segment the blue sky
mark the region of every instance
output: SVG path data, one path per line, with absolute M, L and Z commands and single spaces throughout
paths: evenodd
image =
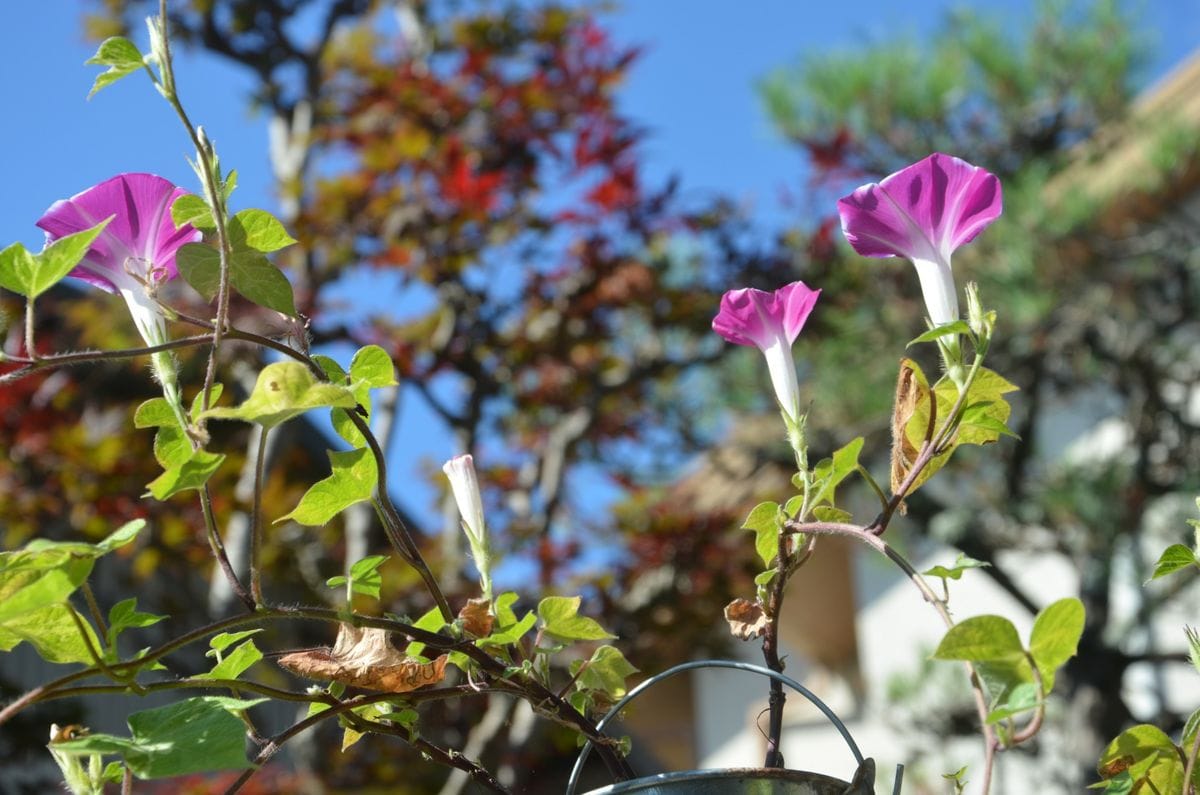
M 645 50 L 622 93 L 625 109 L 652 131 L 645 151 L 650 176 L 681 173 L 686 190 L 720 190 L 751 202 L 756 211 L 772 214 L 780 188 L 799 177 L 801 165 L 798 155 L 773 134 L 754 93 L 753 83 L 769 71 L 804 54 L 857 47 L 902 33 L 920 39 L 933 34 L 947 9 L 965 6 L 985 9 L 1017 27 L 1031 12 L 1033 0 L 954 2 L 947 0 L 860 0 L 850 3 L 756 0 L 752 3 L 709 0 L 628 0 L 606 20 L 619 42 L 642 44 Z M 0 197 L 0 241 L 41 244 L 33 222 L 49 204 L 121 171 L 153 171 L 186 186 L 194 181 L 183 159 L 190 149 L 175 118 L 144 79 L 130 78 L 85 102 L 96 68 L 82 65 L 95 49 L 84 41 L 78 20 L 85 4 L 77 0 L 50 3 L 0 2 L 0 29 L 8 31 L 6 65 L 0 73 L 0 107 L 7 108 L 5 124 L 0 127 L 0 166 L 7 179 Z M 246 110 L 247 77 L 215 58 L 180 53 L 176 72 L 191 116 L 205 126 L 225 160 L 240 170 L 239 206 L 271 206 L 269 169 L 265 154 L 265 121 Z M 1200 3 L 1195 0 L 1134 0 L 1157 55 L 1146 71 L 1146 79 L 1159 75 L 1200 43 Z
M 780 219 L 779 189 L 802 178 L 800 156 L 774 135 L 754 93 L 754 82 L 771 70 L 802 55 L 860 47 L 901 34 L 920 40 L 933 35 L 948 9 L 965 5 L 988 10 L 1016 28 L 1030 15 L 1035 0 L 999 0 L 965 3 L 942 0 L 862 0 L 840 3 L 770 0 L 741 3 L 711 0 L 630 0 L 605 20 L 618 42 L 643 45 L 645 49 L 622 92 L 623 108 L 652 132 L 644 149 L 651 178 L 680 173 L 685 191 L 720 191 L 745 201 L 761 218 Z M 84 41 L 78 17 L 86 5 L 78 0 L 44 3 L 11 1 L 0 3 L 0 29 L 7 31 L 5 67 L 0 74 L 0 106 L 7 110 L 0 130 L 0 166 L 7 179 L 0 197 L 0 247 L 16 240 L 40 248 L 42 235 L 32 224 L 51 203 L 122 171 L 152 171 L 187 187 L 196 183 L 183 158 L 192 152 L 178 122 L 144 77 L 134 76 L 85 101 L 97 68 L 82 66 L 95 48 Z M 192 118 L 205 126 L 227 166 L 237 167 L 240 178 L 234 207 L 273 207 L 264 120 L 247 111 L 248 78 L 217 59 L 180 52 L 176 66 L 180 89 Z M 1200 43 L 1200 3 L 1195 0 L 1142 0 L 1136 6 L 1156 54 L 1142 76 L 1143 83 L 1155 79 Z M 439 462 L 451 453 L 449 440 L 423 435 L 417 451 Z M 419 427 L 429 420 L 410 410 L 404 420 Z

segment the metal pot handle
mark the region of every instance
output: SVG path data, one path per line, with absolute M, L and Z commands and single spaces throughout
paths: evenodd
M 681 664 L 649 678 L 634 688 L 611 709 L 596 725 L 597 730 L 603 730 L 609 722 L 615 718 L 627 704 L 653 685 L 684 672 L 704 668 L 724 668 L 746 671 L 766 676 L 787 686 L 800 694 L 811 703 L 833 724 L 847 744 L 857 764 L 861 766 L 865 759 L 847 728 L 832 710 L 812 692 L 796 681 L 778 672 L 754 664 L 723 660 L 700 660 Z M 585 763 L 594 743 L 589 739 L 582 748 L 571 773 L 565 795 L 574 795 Z M 903 767 L 898 765 L 894 793 L 899 793 Z

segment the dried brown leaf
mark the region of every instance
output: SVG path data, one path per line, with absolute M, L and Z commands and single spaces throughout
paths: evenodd
M 742 640 L 748 640 L 762 636 L 767 629 L 768 619 L 760 603 L 742 598 L 738 598 L 725 607 L 724 614 L 733 635 Z
M 477 638 L 484 638 L 491 634 L 494 625 L 495 617 L 490 613 L 491 605 L 488 599 L 481 598 L 473 598 L 468 600 L 467 604 L 459 611 L 458 616 L 463 622 L 463 629 L 468 633 Z
M 909 422 L 915 413 L 918 405 L 924 399 L 931 399 L 931 394 L 923 375 L 912 360 L 906 358 L 901 360 L 896 389 L 892 421 L 892 447 L 890 484 L 893 494 L 897 493 L 916 461 L 920 451 L 909 440 L 906 430 Z M 899 507 L 901 514 L 906 510 L 902 501 Z
M 443 679 L 448 656 L 444 654 L 429 663 L 423 663 L 400 652 L 390 643 L 388 630 L 373 628 L 360 628 L 342 623 L 333 649 L 322 647 L 294 652 L 278 658 L 276 663 L 298 676 L 321 681 L 335 681 L 351 686 L 379 691 L 401 693 L 439 682 Z

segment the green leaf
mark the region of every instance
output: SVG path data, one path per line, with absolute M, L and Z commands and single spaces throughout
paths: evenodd
M 827 462 L 821 462 L 814 471 L 819 485 L 815 496 L 812 501 L 814 505 L 824 503 L 833 504 L 837 486 L 848 476 L 857 470 L 859 456 L 864 444 L 864 437 L 857 437 L 835 452 L 825 468 L 821 466 Z
M 777 568 L 771 568 L 761 572 L 753 579 L 756 586 L 764 587 L 770 583 L 778 573 Z
M 630 664 L 618 649 L 609 645 L 603 645 L 596 650 L 587 662 L 576 661 L 571 664 L 571 675 L 579 674 L 575 684 L 578 689 L 590 689 L 602 691 L 612 700 L 617 700 L 626 694 L 626 679 L 631 675 L 638 672 L 637 668 Z
M 72 663 L 93 664 L 93 658 L 71 614 L 70 609 L 64 602 L 43 607 L 0 622 L 0 651 L 9 651 L 21 642 L 28 642 L 41 657 L 48 662 L 63 664 Z M 101 645 L 91 625 L 83 618 L 83 626 L 93 649 L 100 650 Z
M 202 389 L 194 395 L 191 405 L 190 412 L 190 416 L 193 421 L 197 421 L 201 412 L 204 410 L 204 393 Z M 223 385 L 219 382 L 213 382 L 210 392 L 210 405 L 214 405 L 219 402 L 223 393 Z
M 813 515 L 818 521 L 834 523 L 850 523 L 853 518 L 850 512 L 828 505 L 823 505 L 813 508 Z
M 268 365 L 261 371 L 251 394 L 242 404 L 234 408 L 217 407 L 201 413 L 201 418 L 234 419 L 272 427 L 314 408 L 335 406 L 347 408 L 355 406 L 355 398 L 347 387 L 317 381 L 308 368 L 298 362 L 284 361 Z
M 86 230 L 62 237 L 46 247 L 36 258 L 39 262 L 37 274 L 30 286 L 31 292 L 26 294 L 31 298 L 41 294 L 63 278 L 82 261 L 92 244 L 111 221 L 114 216 L 110 216 L 94 226 Z
M 743 524 L 742 529 L 753 530 L 756 534 L 755 547 L 765 566 L 770 566 L 777 556 L 780 530 L 780 507 L 778 503 L 772 502 L 762 502 L 753 508 Z
M 33 300 L 60 281 L 83 259 L 91 245 L 111 220 L 112 216 L 86 230 L 62 237 L 49 245 L 39 254 L 31 254 L 18 242 L 0 252 L 0 286 L 26 296 Z
M 157 461 L 164 469 L 181 468 L 191 457 L 193 449 L 192 444 L 181 426 L 170 404 L 165 398 L 157 397 L 144 402 L 135 410 L 134 425 L 138 428 L 157 428 L 154 443 L 154 454 Z
M 351 361 L 350 370 L 350 377 L 355 382 L 364 382 L 372 388 L 380 388 L 397 384 L 394 365 L 390 357 L 384 349 L 377 345 L 368 345 L 358 350 Z
M 135 428 L 141 429 L 166 426 L 178 426 L 178 421 L 169 402 L 164 397 L 156 397 L 145 401 L 135 410 L 134 419 Z
M 202 243 L 187 243 L 176 252 L 176 263 L 180 276 L 208 302 L 213 301 L 219 292 L 220 276 L 220 255 L 212 246 Z
M 1175 745 L 1161 729 L 1148 724 L 1142 724 L 1126 730 L 1113 740 L 1100 758 L 1097 769 L 1102 779 L 1114 779 L 1126 772 L 1133 783 L 1134 791 L 1169 793 L 1183 792 L 1184 764 Z
M 91 572 L 95 559 L 131 542 L 145 525 L 145 520 L 134 520 L 124 525 L 96 544 L 80 542 L 63 542 L 35 539 L 20 550 L 0 553 L 0 626 L 7 625 L 10 620 L 66 600 Z
M 412 626 L 431 632 L 438 632 L 447 625 L 441 614 L 440 609 L 435 606 L 429 610 L 416 621 Z M 411 657 L 419 657 L 423 654 L 425 647 L 424 643 L 413 641 L 406 646 L 405 653 Z
M 240 641 L 263 631 L 261 628 L 234 632 L 230 633 L 224 632 L 220 633 L 212 638 L 209 643 L 210 649 L 206 656 L 215 656 L 216 653 L 224 651 L 231 646 Z
M 229 229 L 230 238 L 235 247 L 245 247 L 263 253 L 270 253 L 296 243 L 288 234 L 283 224 L 270 213 L 260 209 L 247 209 L 239 212 L 230 220 Z
M 382 577 L 379 570 L 383 563 L 389 559 L 387 555 L 372 555 L 364 558 L 356 562 L 351 566 L 349 580 L 352 592 L 379 599 L 382 585 Z
M 505 627 L 513 625 L 518 621 L 513 607 L 519 598 L 517 593 L 509 591 L 496 596 L 493 603 L 493 609 L 496 616 L 496 625 L 499 627 Z
M 276 524 L 289 519 L 310 527 L 324 525 L 339 513 L 354 504 L 371 499 L 378 479 L 378 471 L 374 457 L 366 447 L 355 450 L 329 453 L 332 469 L 331 475 L 310 487 L 294 510 L 276 520 Z
M 236 714 L 268 699 L 243 700 L 212 695 L 191 698 L 163 707 L 135 713 L 128 717 L 132 737 L 127 738 L 104 734 L 94 734 L 55 744 L 55 751 L 73 755 L 87 755 L 95 753 L 119 755 L 139 779 L 158 779 L 214 771 L 248 769 L 251 765 L 245 755 L 245 724 Z
M 146 485 L 149 493 L 157 499 L 163 501 L 174 495 L 188 490 L 201 489 L 208 480 L 219 468 L 225 459 L 224 454 L 216 454 L 203 450 L 194 450 L 180 463 L 167 467 L 164 473 Z
M 944 660 L 987 661 L 1023 658 L 1024 650 L 1015 627 L 1009 620 L 1000 616 L 986 615 L 969 618 L 957 624 L 948 631 L 933 654 L 933 658 Z
M 193 194 L 185 194 L 178 197 L 171 206 L 171 216 L 176 229 L 188 224 L 198 229 L 205 230 L 215 230 L 215 222 L 208 204 L 200 197 Z
M 1192 664 L 1195 669 L 1200 673 L 1200 634 L 1192 627 L 1185 626 L 1185 633 L 1189 647 L 1189 657 Z
M 237 253 L 230 259 L 230 276 L 231 284 L 237 292 L 254 303 L 289 316 L 296 316 L 292 286 L 281 270 L 269 262 L 263 255 L 256 253 Z
M 233 250 L 229 260 L 230 282 L 234 290 L 256 304 L 292 316 L 296 314 L 292 288 L 285 275 L 256 249 Z M 220 253 L 210 245 L 199 243 L 189 243 L 180 248 L 176 255 L 176 262 L 180 275 L 207 301 L 211 302 L 219 292 L 220 278 Z
M 957 320 L 930 329 L 907 343 L 906 347 L 910 347 L 919 343 L 931 342 L 942 337 L 954 334 L 964 334 L 973 337 L 969 324 L 963 320 Z
M 336 408 L 331 411 L 331 419 L 335 432 L 348 443 L 356 447 L 365 446 L 366 440 L 350 416 L 350 411 L 357 411 L 364 420 L 369 419 L 372 406 L 370 389 L 395 385 L 394 365 L 386 352 L 380 346 L 370 345 L 359 350 L 352 359 L 348 375 L 332 360 L 320 364 L 332 382 L 339 383 L 350 382 L 358 407 L 352 410 Z
M 1031 633 L 1029 651 L 1038 667 L 1043 683 L 1044 694 L 1049 694 L 1053 688 L 1056 671 L 1076 654 L 1079 642 L 1084 628 L 1085 616 L 1084 606 L 1079 599 L 1071 597 L 1059 600 L 1047 606 L 1037 614 Z
M 312 357 L 313 361 L 320 367 L 330 382 L 338 384 L 348 384 L 349 376 L 337 361 L 328 356 L 321 354 L 314 354 Z
M 553 596 L 542 599 L 538 605 L 537 612 L 546 633 L 561 641 L 612 639 L 616 637 L 606 631 L 593 619 L 577 615 L 582 597 L 561 597 Z
M 27 250 L 24 245 L 18 242 L 12 244 L 0 252 L 0 286 L 20 295 L 28 295 L 38 269 L 37 256 Z
M 54 603 L 62 602 L 76 590 L 92 570 L 94 558 L 90 556 L 76 556 L 62 550 L 27 551 L 23 550 L 0 554 L 0 627 L 12 619 Z
M 227 205 L 232 194 L 237 187 L 238 183 L 238 173 L 236 169 L 231 169 L 226 176 L 222 185 L 222 195 Z
M 915 481 L 910 494 L 922 485 L 948 462 L 955 449 L 964 444 L 982 445 L 996 441 L 1002 435 L 1012 435 L 1005 424 L 1011 412 L 1011 407 L 1002 396 L 1018 388 L 993 371 L 981 367 L 967 392 L 966 404 L 971 410 L 969 414 L 965 413 L 960 425 L 943 453 L 933 457 Z M 922 395 L 905 427 L 905 436 L 914 450 L 920 450 L 929 424 L 931 398 L 936 401 L 938 428 L 946 420 L 945 414 L 958 400 L 958 387 L 952 382 L 945 378 L 935 385 L 930 395 Z
M 476 645 L 482 648 L 490 646 L 503 646 L 517 643 L 522 638 L 533 628 L 537 621 L 537 617 L 534 612 L 530 611 L 522 618 L 514 623 L 505 625 L 487 637 L 476 640 Z
M 94 55 L 86 61 L 84 65 L 93 65 L 108 66 L 107 70 L 96 77 L 88 95 L 88 99 L 107 86 L 142 68 L 144 63 L 142 54 L 132 42 L 122 37 L 111 37 L 102 42 Z
M 1023 682 L 1007 690 L 1003 703 L 994 704 L 991 711 L 987 716 L 987 724 L 994 724 L 1033 709 L 1038 706 L 1038 696 L 1036 683 L 1031 682 Z
M 237 679 L 243 672 L 262 659 L 263 655 L 252 640 L 246 640 L 221 659 L 208 673 L 199 675 L 195 678 L 216 679 Z M 213 653 L 217 652 L 214 648 Z
M 166 619 L 167 616 L 138 612 L 137 607 L 137 597 L 131 597 L 115 604 L 110 610 L 108 616 L 108 630 L 106 636 L 108 647 L 115 650 L 118 636 L 126 629 L 142 628 L 154 625 Z
M 983 567 L 990 567 L 990 563 L 978 560 L 959 553 L 953 565 L 948 568 L 937 564 L 921 574 L 938 578 L 959 580 L 966 570 Z
M 1194 550 L 1182 544 L 1173 544 L 1163 551 L 1155 565 L 1155 569 L 1147 583 L 1156 579 L 1167 576 L 1173 573 L 1192 566 L 1200 566 L 1200 562 Z
M 519 621 L 513 608 L 518 599 L 518 595 L 514 592 L 505 592 L 494 598 L 493 609 L 496 617 L 495 628 L 491 635 L 476 641 L 476 645 L 482 647 L 490 645 L 505 645 L 516 643 L 536 624 L 537 617 L 531 610 Z

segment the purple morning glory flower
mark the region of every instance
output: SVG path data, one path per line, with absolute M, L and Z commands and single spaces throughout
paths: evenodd
M 200 240 L 203 233 L 188 224 L 176 229 L 170 214 L 171 204 L 186 192 L 161 177 L 144 173 L 125 173 L 109 179 L 68 199 L 55 202 L 36 223 L 46 232 L 47 244 L 70 234 L 91 228 L 108 217 L 113 218 L 92 245 L 82 261 L 69 275 L 86 281 L 108 292 L 122 294 L 143 337 L 151 345 L 166 342 L 165 325 L 153 294 L 159 284 L 176 276 L 175 254 L 182 245 Z
M 946 154 L 936 153 L 889 176 L 880 182 L 864 185 L 837 202 L 844 234 L 857 253 L 869 257 L 906 257 L 912 261 L 917 270 L 930 319 L 936 327 L 959 319 L 958 302 L 951 266 L 951 255 L 956 248 L 970 241 L 1002 213 L 1002 193 L 999 179 L 985 170 Z
M 712 323 L 713 330 L 731 343 L 758 347 L 765 357 L 776 396 L 782 410 L 794 424 L 800 418 L 799 389 L 791 347 L 811 312 L 821 291 L 808 288 L 802 281 L 795 281 L 770 293 L 750 288 L 727 291 L 722 297 L 719 311 Z

